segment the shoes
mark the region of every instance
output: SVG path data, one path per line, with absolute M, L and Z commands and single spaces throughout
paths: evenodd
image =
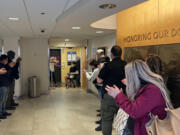
M 5 108 L 8 110 L 13 110 L 17 109 L 13 106 Z
M 100 121 L 95 121 L 96 124 L 101 124 L 102 122 L 102 120 L 98 120 Z
M 96 110 L 97 112 L 101 112 L 101 110 Z
M 95 128 L 95 131 L 102 131 L 102 126 L 97 126 L 99 127 Z
M 5 116 L 11 116 L 13 114 L 6 112 L 2 115 Z
M 97 117 L 101 117 L 101 114 L 97 114 Z
M 15 106 L 13 107 L 18 106 L 20 105 L 17 103 L 13 103 L 12 106 Z
M 0 115 L 0 119 L 6 119 L 7 117 L 8 116 Z

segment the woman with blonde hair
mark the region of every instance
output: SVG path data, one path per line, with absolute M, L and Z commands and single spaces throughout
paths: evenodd
M 150 113 L 158 117 L 163 120 L 166 117 L 167 113 L 165 110 L 166 106 L 166 102 L 169 107 L 172 107 L 167 90 L 167 89 L 161 76 L 152 72 L 148 66 L 144 61 L 140 60 L 136 60 L 126 65 L 125 69 L 126 77 L 126 90 L 127 96 L 123 94 L 122 89 L 121 89 L 116 86 L 112 86 L 114 87 L 107 86 L 106 89 L 108 92 L 108 94 L 112 96 L 115 100 L 118 106 L 126 112 L 130 117 L 134 119 L 134 123 L 133 134 L 136 135 L 147 135 L 146 129 L 145 126 L 147 122 L 151 119 L 150 117 Z

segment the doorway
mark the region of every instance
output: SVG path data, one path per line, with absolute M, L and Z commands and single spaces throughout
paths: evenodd
M 76 67 L 79 73 L 76 76 L 75 80 L 76 88 L 78 87 L 84 89 L 82 90 L 86 90 L 87 88 L 87 82 L 85 74 L 81 72 L 86 68 L 86 48 L 84 47 L 76 47 L 72 48 L 72 47 L 70 48 L 66 48 L 50 49 L 50 65 L 49 63 L 50 71 L 50 81 L 52 85 L 50 86 L 61 87 L 65 87 L 66 85 L 66 79 L 70 71 L 70 68 L 74 65 L 71 63 L 75 62 L 76 63 Z M 55 65 L 54 72 L 54 76 L 51 71 L 51 66 Z M 55 79 L 55 83 L 54 81 Z M 53 85 L 54 84 L 56 85 Z
M 49 69 L 50 73 L 50 79 L 49 77 L 50 81 L 51 87 L 59 87 L 61 84 L 61 49 L 50 49 L 50 65 L 49 63 L 50 71 Z

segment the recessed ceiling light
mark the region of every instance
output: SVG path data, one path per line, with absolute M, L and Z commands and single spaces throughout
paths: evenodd
M 65 42 L 69 42 L 71 40 L 69 39 L 65 39 Z
M 98 7 L 102 9 L 108 9 L 106 8 L 111 9 L 112 9 L 116 7 L 118 7 L 114 4 L 103 4 Z
M 71 28 L 74 30 L 79 30 L 81 28 L 79 26 L 75 26 Z
M 14 21 L 18 21 L 20 19 L 15 17 L 14 17 L 10 17 L 7 19 Z
M 97 31 L 95 32 L 99 34 L 104 33 L 104 31 Z

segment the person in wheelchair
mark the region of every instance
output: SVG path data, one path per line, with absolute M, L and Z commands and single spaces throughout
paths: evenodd
M 69 72 L 66 77 L 66 88 L 73 87 L 75 88 L 76 86 L 76 75 L 80 74 L 79 73 L 79 72 L 76 67 L 76 62 L 72 62 L 72 65 Z

